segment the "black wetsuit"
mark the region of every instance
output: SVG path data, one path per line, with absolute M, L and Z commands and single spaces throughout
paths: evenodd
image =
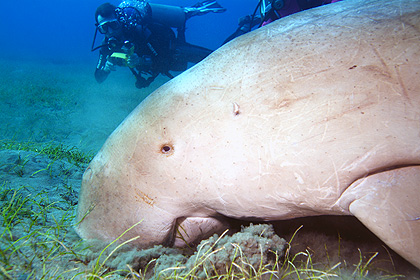
M 110 72 L 104 70 L 107 61 L 114 52 L 126 52 L 121 50 L 125 43 L 134 46 L 134 52 L 141 58 L 142 62 L 139 66 L 131 70 L 137 79 L 136 86 L 139 88 L 147 87 L 159 74 L 163 74 L 169 77 L 173 77 L 168 71 L 183 71 L 187 69 L 187 62 L 197 63 L 209 55 L 212 51 L 208 49 L 186 43 L 183 35 L 176 38 L 175 33 L 171 28 L 157 23 L 151 23 L 146 26 L 137 25 L 135 29 L 127 30 L 123 30 L 121 38 L 117 39 L 111 44 L 105 44 L 110 38 L 106 38 L 103 46 L 100 51 L 99 61 L 96 68 L 95 75 L 96 80 L 100 83 L 106 79 Z M 115 45 L 115 47 L 110 46 Z

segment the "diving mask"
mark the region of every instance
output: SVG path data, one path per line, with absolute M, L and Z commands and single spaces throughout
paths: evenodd
M 109 30 L 109 29 L 116 30 L 120 28 L 121 27 L 121 23 L 116 19 L 115 20 L 107 21 L 104 22 L 100 24 L 97 24 L 97 28 L 100 33 L 102 34 L 106 34 Z

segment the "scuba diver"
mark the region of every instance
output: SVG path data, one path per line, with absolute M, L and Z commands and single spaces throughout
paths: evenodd
M 238 27 L 235 32 L 226 39 L 223 44 L 224 44 L 237 37 L 251 31 L 255 26 L 260 27 L 270 23 L 276 20 L 298 12 L 323 5 L 341 1 L 343 0 L 259 0 L 259 1 L 252 15 L 248 15 L 239 19 L 238 23 Z M 259 9 L 259 15 L 256 14 Z
M 187 69 L 188 62 L 197 63 L 209 55 L 212 51 L 202 47 L 190 44 L 185 41 L 185 21 L 193 16 L 202 15 L 210 12 L 219 13 L 226 11 L 215 1 L 205 1 L 186 8 L 149 3 L 145 0 L 127 0 L 116 6 L 109 3 L 101 4 L 95 12 L 96 28 L 92 46 L 92 51 L 100 49 L 99 59 L 95 72 L 95 79 L 101 84 L 108 76 L 111 71 L 115 71 L 117 66 L 127 66 L 136 78 L 136 88 L 147 88 L 159 74 L 174 78 L 168 71 L 183 71 Z M 100 46 L 94 48 L 97 32 L 104 34 L 105 38 Z M 176 35 L 172 28 L 176 29 Z

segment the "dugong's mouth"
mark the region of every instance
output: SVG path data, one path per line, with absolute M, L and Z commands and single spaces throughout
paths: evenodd
M 215 217 L 184 217 L 176 219 L 176 224 L 174 230 L 173 240 L 172 244 L 176 247 L 184 247 L 197 244 L 202 240 L 207 238 L 216 233 L 220 234 L 225 230 L 229 228 L 229 225 L 227 219 L 221 216 Z

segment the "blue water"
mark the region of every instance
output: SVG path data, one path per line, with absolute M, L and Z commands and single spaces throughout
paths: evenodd
M 144 98 L 169 79 L 161 75 L 147 88 L 139 90 L 134 86 L 135 80 L 128 68 L 121 67 L 110 75 L 104 83 L 98 85 L 93 75 L 100 51 L 90 52 L 95 29 L 94 15 L 97 7 L 107 0 L 64 0 L 58 1 L 48 0 L 38 1 L 22 0 L 10 1 L 4 6 L 0 22 L 0 113 L 0 139 L 14 139 L 18 141 L 29 141 L 42 142 L 55 141 L 87 150 L 97 151 L 115 128 Z M 258 0 L 218 0 L 220 4 L 228 10 L 223 13 L 211 13 L 191 18 L 187 21 L 186 38 L 187 42 L 214 50 L 218 48 L 228 36 L 236 30 L 238 19 L 253 12 Z M 185 7 L 195 5 L 199 0 L 150 0 L 154 3 Z M 104 35 L 97 33 L 96 46 L 102 41 Z M 117 6 L 121 0 L 108 1 Z
M 22 0 L 18 1 L 8 1 L 6 5 L 2 5 L 2 15 L 0 19 L 0 58 L 4 57 L 20 59 L 29 59 L 73 62 L 91 60 L 93 68 L 98 54 L 90 51 L 93 35 L 95 30 L 94 23 L 94 14 L 97 6 L 107 1 L 93 0 L 62 0 L 58 1 L 48 0 L 39 1 Z M 209 14 L 192 18 L 187 23 L 187 30 L 186 34 L 188 42 L 212 49 L 216 49 L 237 28 L 237 21 L 239 17 L 252 13 L 258 1 L 254 0 L 218 0 L 220 4 L 228 10 L 222 14 Z M 151 3 L 156 3 L 180 6 L 191 6 L 200 0 L 180 0 L 176 1 L 164 0 L 152 0 Z M 117 6 L 121 1 L 108 1 Z

